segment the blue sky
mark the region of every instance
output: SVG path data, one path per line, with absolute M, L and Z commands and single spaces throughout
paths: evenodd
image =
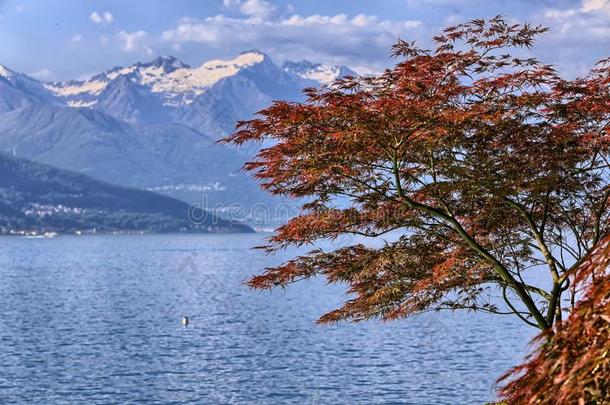
M 262 0 L 0 0 L 0 63 L 10 68 L 46 80 L 59 80 L 80 78 L 120 65 L 149 60 L 159 55 L 172 55 L 194 66 L 212 58 L 230 58 L 242 51 L 256 48 L 266 52 L 276 61 L 308 59 L 325 63 L 346 64 L 362 72 L 379 70 L 393 62 L 388 57 L 390 45 L 399 37 L 416 40 L 425 46 L 430 44 L 430 37 L 449 24 L 502 14 L 519 22 L 528 21 L 549 26 L 553 30 L 539 41 L 535 52 L 543 61 L 557 65 L 566 75 L 573 76 L 586 71 L 596 60 L 610 56 L 610 0 L 331 0 L 274 1 Z

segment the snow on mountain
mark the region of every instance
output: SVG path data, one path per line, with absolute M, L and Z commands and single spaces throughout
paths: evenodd
M 212 60 L 193 68 L 173 57 L 164 56 L 147 63 L 140 62 L 128 67 L 117 67 L 97 75 L 85 81 L 44 83 L 44 87 L 62 106 L 90 108 L 131 124 L 160 124 L 179 123 L 195 129 L 215 139 L 225 136 L 232 131 L 236 122 L 247 118 L 276 99 L 299 100 L 302 88 L 314 84 L 309 80 L 305 80 L 279 67 L 266 55 L 259 51 L 247 51 L 230 60 Z
M 0 152 L 83 173 L 102 180 L 130 187 L 152 189 L 188 202 L 199 201 L 203 194 L 209 204 L 272 204 L 273 199 L 259 190 L 258 185 L 238 170 L 254 151 L 247 148 L 236 150 L 215 142 L 231 133 L 237 121 L 251 118 L 255 113 L 275 100 L 302 100 L 301 88 L 328 82 L 354 72 L 344 67 L 330 67 L 309 62 L 288 62 L 281 68 L 260 51 L 247 51 L 230 60 L 213 60 L 194 68 L 170 56 L 159 57 L 149 62 L 114 68 L 83 81 L 41 82 L 0 65 Z
M 346 75 L 356 75 L 354 71 L 344 66 L 329 66 L 307 61 L 295 62 L 286 62 L 280 69 L 262 52 L 254 50 L 245 52 L 230 60 L 211 60 L 198 67 L 192 67 L 171 56 L 162 56 L 146 63 L 139 62 L 131 66 L 114 68 L 83 81 L 42 82 L 11 70 L 0 64 L 0 79 L 5 79 L 31 96 L 58 105 L 79 108 L 94 108 L 99 104 L 110 104 L 103 98 L 109 94 L 116 96 L 122 94 L 115 88 L 119 82 L 125 88 L 128 81 L 139 94 L 138 98 L 147 98 L 146 101 L 139 100 L 145 106 L 153 105 L 155 110 L 159 109 L 158 104 L 172 109 L 187 106 L 222 80 L 244 74 L 261 86 L 273 89 L 288 84 L 291 88 L 296 81 L 303 87 L 313 82 L 324 85 Z M 286 96 L 293 98 L 294 94 L 280 94 L 267 94 L 273 97 Z M 132 103 L 135 96 L 129 96 Z M 260 89 L 265 93 L 270 93 L 265 89 Z M 139 114 L 130 113 L 129 117 Z
M 346 66 L 331 66 L 314 63 L 305 60 L 300 62 L 292 62 L 288 61 L 284 63 L 283 68 L 285 71 L 307 80 L 312 80 L 318 82 L 319 84 L 326 85 L 330 84 L 337 79 L 346 76 L 355 76 L 358 74 Z
M 250 118 L 258 111 L 269 105 L 274 100 L 284 100 L 297 101 L 301 99 L 301 89 L 313 84 L 286 72 L 272 62 L 268 56 L 258 53 L 264 57 L 255 59 L 257 62 L 241 68 L 234 74 L 219 80 L 208 88 L 192 102 L 174 110 L 171 115 L 176 122 L 201 130 L 207 135 L 215 139 L 219 139 L 229 134 L 234 130 L 236 122 Z M 241 56 L 248 56 L 253 54 L 249 52 Z
M 169 94 L 168 105 L 177 105 L 190 104 L 195 98 L 203 93 L 207 89 L 222 79 L 235 75 L 242 69 L 263 62 L 265 55 L 255 52 L 248 53 L 244 53 L 232 60 L 215 60 L 209 61 L 197 68 L 192 69 L 187 67 L 175 70 L 169 74 L 165 74 L 161 71 L 156 71 L 148 72 L 147 76 L 143 79 L 143 84 L 148 84 L 154 93 L 160 93 Z
M 10 79 L 14 73 L 13 71 L 9 69 L 5 66 L 0 64 L 0 76 L 4 77 L 5 78 Z
M 162 56 L 148 63 L 140 63 L 127 67 L 117 67 L 85 81 L 58 82 L 45 84 L 46 88 L 55 95 L 66 100 L 66 105 L 76 107 L 91 107 L 98 102 L 97 97 L 103 93 L 113 81 L 123 77 L 142 87 L 146 88 L 151 92 L 159 95 L 165 105 L 173 107 L 190 104 L 195 99 L 216 83 L 225 78 L 235 75 L 243 69 L 262 62 L 267 57 L 260 52 L 252 51 L 241 54 L 232 60 L 211 60 L 196 68 L 192 68 L 172 56 Z

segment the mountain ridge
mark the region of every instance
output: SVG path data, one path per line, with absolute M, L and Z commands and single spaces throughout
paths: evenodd
M 252 118 L 256 112 L 278 99 L 297 101 L 302 99 L 301 89 L 322 84 L 303 77 L 307 72 L 295 70 L 296 65 L 323 72 L 322 64 L 302 63 L 290 65 L 293 71 L 277 65 L 264 53 L 255 50 L 245 52 L 230 60 L 214 59 L 193 68 L 172 56 L 166 56 L 124 67 L 114 67 L 85 81 L 43 82 L 1 66 L 0 71 L 0 152 L 92 176 L 103 181 L 128 187 L 154 190 L 189 203 L 204 201 L 211 206 L 222 208 L 234 204 L 250 207 L 259 203 L 271 208 L 285 200 L 265 194 L 252 179 L 239 169 L 257 150 L 237 149 L 215 143 L 233 131 L 236 121 Z M 330 71 L 339 74 L 347 70 L 338 68 Z
M 214 59 L 207 61 L 196 67 L 192 67 L 173 56 L 159 56 L 147 62 L 140 61 L 128 66 L 117 66 L 97 74 L 85 81 L 74 80 L 54 82 L 41 82 L 46 89 L 55 96 L 66 101 L 66 105 L 77 107 L 91 107 L 95 101 L 95 97 L 105 90 L 109 83 L 123 75 L 143 86 L 148 86 L 152 93 L 161 94 L 164 99 L 164 104 L 175 107 L 189 104 L 206 90 L 221 80 L 235 75 L 243 71 L 261 64 L 274 64 L 268 55 L 258 50 L 243 51 L 236 57 L 232 59 Z M 286 61 L 281 69 L 301 79 L 309 80 L 323 84 L 328 84 L 341 75 L 356 74 L 352 70 L 344 66 L 327 66 L 306 61 L 298 62 Z M 311 72 L 306 72 L 302 70 L 295 71 L 294 67 L 302 66 L 305 62 L 310 68 Z M 88 100 L 79 102 L 78 98 L 84 98 Z M 312 72 L 319 72 L 318 76 Z

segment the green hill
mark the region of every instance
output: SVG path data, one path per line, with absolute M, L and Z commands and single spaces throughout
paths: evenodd
M 253 232 L 248 226 L 227 221 L 201 210 L 191 210 L 189 215 L 189 206 L 183 202 L 150 192 L 117 186 L 93 179 L 87 176 L 24 160 L 0 155 L 0 234 L 9 234 L 29 232 L 56 232 L 63 233 L 88 232 Z M 198 219 L 190 222 L 189 216 Z

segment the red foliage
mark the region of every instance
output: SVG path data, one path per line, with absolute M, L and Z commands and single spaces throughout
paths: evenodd
M 610 261 L 610 238 L 606 238 L 597 249 L 575 272 L 577 283 L 586 287 L 586 294 L 570 316 L 559 328 L 555 335 L 544 334 L 539 337 L 540 345 L 537 350 L 524 365 L 518 367 L 503 377 L 504 381 L 513 378 L 500 390 L 508 404 L 606 404 L 610 402 L 610 275 L 607 271 Z M 591 278 L 596 272 L 598 277 Z
M 608 156 L 610 107 L 607 64 L 603 63 L 587 77 L 573 81 L 562 80 L 552 68 L 534 59 L 511 56 L 514 48 L 530 47 L 545 28 L 528 25 L 511 25 L 499 16 L 489 21 L 478 20 L 448 28 L 435 38 L 436 50 L 428 51 L 402 40 L 392 48 L 399 63 L 379 76 L 343 78 L 329 87 L 305 90 L 305 103 L 275 102 L 255 119 L 239 123 L 237 132 L 224 141 L 234 143 L 270 141 L 247 167 L 270 193 L 306 199 L 302 214 L 280 228 L 267 247 L 269 252 L 288 246 L 310 244 L 341 235 L 379 236 L 398 229 L 403 237 L 378 249 L 357 245 L 330 252 L 315 250 L 249 280 L 253 288 L 268 288 L 319 275 L 347 285 L 352 297 L 343 307 L 320 318 L 322 322 L 376 318 L 393 319 L 432 309 L 463 309 L 512 314 L 541 329 L 551 328 L 568 306 L 571 268 L 585 257 L 608 230 Z M 527 284 L 522 274 L 532 270 L 548 273 L 546 285 Z M 496 288 L 504 300 L 501 305 L 487 298 Z

